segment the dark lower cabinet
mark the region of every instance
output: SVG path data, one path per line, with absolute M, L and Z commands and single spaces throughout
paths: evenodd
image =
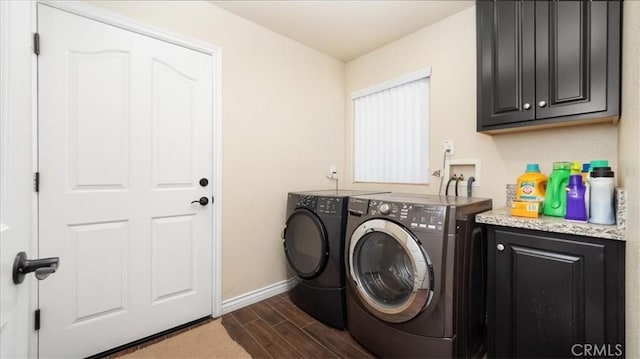
M 624 355 L 624 242 L 488 225 L 488 356 L 500 358 L 571 358 L 579 356 L 613 356 L 620 357 Z
M 616 121 L 619 114 L 620 91 L 621 25 L 622 14 L 621 1 L 562 1 L 482 0 L 476 2 L 477 20 L 477 59 L 478 63 L 477 110 L 477 131 L 490 133 L 507 131 L 522 127 L 541 126 L 602 121 Z

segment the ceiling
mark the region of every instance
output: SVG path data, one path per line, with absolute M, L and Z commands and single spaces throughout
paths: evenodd
M 376 49 L 474 5 L 474 1 L 405 1 L 401 0 L 385 1 L 347 1 L 325 0 L 306 1 L 298 0 L 268 1 L 248 1 L 238 0 L 216 1 L 208 1 L 219 7 L 335 58 L 345 62 L 352 60 Z

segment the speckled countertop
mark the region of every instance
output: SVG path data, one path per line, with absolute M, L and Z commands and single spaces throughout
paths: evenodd
M 568 221 L 559 217 L 540 216 L 539 218 L 535 218 L 515 217 L 510 215 L 510 206 L 496 209 L 476 215 L 476 221 L 479 223 L 501 226 L 527 229 L 558 233 L 578 235 L 608 239 L 621 240 L 625 240 L 626 210 L 626 192 L 622 189 L 616 189 L 617 215 L 617 224 L 613 225 L 600 225 L 589 223 L 581 223 Z M 510 204 L 511 200 L 511 193 L 516 193 L 507 185 L 507 203 Z

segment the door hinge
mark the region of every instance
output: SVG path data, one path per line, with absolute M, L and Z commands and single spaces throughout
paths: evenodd
M 34 328 L 36 331 L 40 329 L 41 324 L 41 320 L 40 309 L 36 309 L 34 315 Z
M 34 186 L 35 192 L 39 192 L 40 179 L 39 172 L 35 172 L 34 177 Z
M 38 34 L 37 32 L 33 34 L 33 48 L 34 54 L 39 55 L 40 53 L 40 39 L 39 32 Z

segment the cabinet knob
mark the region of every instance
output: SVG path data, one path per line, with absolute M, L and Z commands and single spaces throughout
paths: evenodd
M 538 105 L 541 108 L 545 107 L 547 103 L 545 103 L 547 102 L 543 100 L 539 102 Z
M 528 103 L 525 103 L 523 106 L 523 107 L 525 110 L 529 110 L 531 107 L 532 106 Z
M 498 251 L 503 251 L 505 249 L 504 245 L 500 243 L 501 244 L 497 244 L 497 247 L 496 245 Z

